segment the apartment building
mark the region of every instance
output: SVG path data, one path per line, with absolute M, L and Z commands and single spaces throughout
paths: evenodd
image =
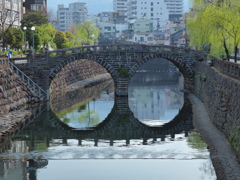
M 127 15 L 127 8 L 128 10 L 127 6 L 128 0 L 113 0 L 113 11 L 115 12 L 124 13 L 124 15 Z
M 0 24 L 5 26 L 9 26 L 10 25 L 14 27 L 20 27 L 21 25 L 21 23 L 20 22 L 23 16 L 24 9 L 22 5 L 23 1 L 24 0 L 4 0 L 0 1 L 0 9 L 1 13 Z
M 76 24 L 80 24 L 87 20 L 88 16 L 88 10 L 86 4 L 87 3 L 79 2 L 74 2 L 76 3 L 71 3 L 70 2 L 69 7 L 64 7 L 64 5 L 59 3 L 57 13 L 58 26 L 58 30 L 60 31 L 67 32 L 68 28 L 70 27 L 72 23 Z
M 47 6 L 47 0 L 25 0 L 25 3 L 24 1 L 23 5 L 26 9 L 27 13 L 29 11 L 41 11 L 46 10 Z
M 169 19 L 169 15 L 175 14 L 174 15 L 183 13 L 183 0 L 128 0 L 127 7 L 127 15 L 128 19 L 139 19 L 145 16 L 150 19 L 154 19 L 154 28 L 155 30 L 161 28 L 165 23 L 165 21 Z

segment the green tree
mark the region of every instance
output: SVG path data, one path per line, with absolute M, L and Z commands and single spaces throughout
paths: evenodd
M 202 49 L 206 45 L 210 47 L 211 54 L 219 56 L 225 54 L 225 56 L 229 61 L 229 55 L 234 53 L 235 57 L 235 61 L 237 60 L 237 56 L 238 48 L 240 40 L 240 23 L 239 25 L 240 18 L 239 13 L 240 5 L 240 1 L 236 0 L 217 0 L 213 1 L 199 0 L 192 0 L 193 7 L 188 19 L 187 27 L 189 36 L 190 44 L 191 47 L 196 47 Z
M 77 35 L 76 33 L 76 38 L 78 38 L 83 42 L 81 43 L 93 44 L 97 41 L 99 34 L 99 30 L 94 21 L 84 21 L 83 24 L 77 25 L 76 29 Z
M 41 43 L 44 47 L 48 47 L 48 46 L 51 41 L 52 43 L 54 39 L 56 34 L 56 31 L 53 25 L 49 24 L 42 24 L 41 26 L 37 26 L 36 29 L 36 33 L 37 33 L 40 40 L 40 45 Z
M 28 44 L 32 45 L 33 35 L 33 31 L 32 33 L 31 27 L 35 27 L 40 26 L 44 24 L 48 24 L 49 20 L 47 15 L 42 14 L 38 12 L 30 12 L 24 15 L 22 20 L 21 21 L 21 28 L 26 27 L 27 29 L 25 30 L 26 36 L 26 40 L 30 43 Z M 41 40 L 41 36 L 40 38 L 34 31 L 34 43 L 35 47 L 40 44 Z
M 33 26 L 41 26 L 43 24 L 48 24 L 49 20 L 47 16 L 48 15 L 44 15 L 38 12 L 30 12 L 24 15 L 22 20 L 21 21 L 21 26 L 24 27 L 24 26 L 28 28 L 31 28 Z
M 80 42 L 80 38 L 76 38 L 75 35 L 69 32 L 66 32 L 66 37 L 68 40 L 69 41 L 68 44 L 69 47 L 78 47 L 82 45 L 81 40 Z
M 65 33 L 60 31 L 57 31 L 54 39 L 54 43 L 55 43 L 58 49 L 60 49 L 66 47 L 66 43 L 68 43 L 69 42 L 67 38 Z
M 9 46 L 13 48 L 17 48 L 20 49 L 23 43 L 23 31 L 21 29 L 17 28 L 15 28 L 11 27 L 5 34 L 5 43 L 9 45 Z

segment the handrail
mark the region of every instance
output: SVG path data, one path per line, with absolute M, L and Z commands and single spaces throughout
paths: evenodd
M 10 67 L 24 82 L 26 81 L 28 87 L 30 87 L 35 93 L 37 90 L 37 94 L 40 98 L 42 95 L 46 98 L 48 98 L 47 92 L 45 91 L 40 87 L 32 80 L 17 67 L 12 63 L 9 60 L 8 63 Z
M 40 115 L 46 110 L 47 110 L 47 105 L 45 104 L 43 104 L 38 107 L 39 108 L 33 109 L 32 114 L 27 120 L 22 123 L 24 124 L 17 129 L 19 130 L 16 130 L 15 135 L 15 136 L 19 134 L 22 130 L 32 122 Z

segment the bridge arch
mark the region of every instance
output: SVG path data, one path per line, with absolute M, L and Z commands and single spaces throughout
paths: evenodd
M 150 56 L 146 56 L 134 64 L 131 69 L 129 73 L 131 78 L 138 69 L 141 66 L 150 61 L 155 59 L 159 59 L 162 58 L 167 60 L 173 63 L 179 70 L 182 74 L 184 78 L 184 88 L 188 90 L 192 91 L 193 85 L 193 79 L 194 73 L 191 67 L 185 63 L 182 59 L 182 57 L 178 56 L 176 57 L 172 55 L 161 53 L 155 53 L 157 54 L 153 54 Z
M 121 45 L 117 45 L 112 45 L 87 46 L 67 49 L 57 50 L 55 56 L 50 56 L 50 54 L 56 52 L 54 51 L 48 52 L 46 58 L 49 64 L 50 64 L 49 85 L 57 73 L 65 66 L 70 63 L 74 61 L 83 59 L 90 60 L 96 62 L 106 69 L 106 70 L 112 77 L 114 81 L 115 85 L 115 94 L 118 96 L 128 96 L 128 87 L 130 80 L 138 68 L 142 65 L 151 60 L 158 58 L 163 58 L 173 63 L 179 70 L 183 74 L 184 78 L 184 88 L 188 90 L 192 91 L 194 71 L 193 70 L 196 58 L 198 59 L 197 52 L 187 49 L 175 47 L 168 46 L 150 45 L 145 45 L 135 44 L 131 45 L 127 44 Z M 121 74 L 120 70 L 124 70 L 125 75 Z

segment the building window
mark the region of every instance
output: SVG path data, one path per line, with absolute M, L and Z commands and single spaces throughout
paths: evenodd
M 153 2 L 151 2 L 151 6 L 153 6 Z
M 153 17 L 153 13 L 151 13 L 151 17 Z

